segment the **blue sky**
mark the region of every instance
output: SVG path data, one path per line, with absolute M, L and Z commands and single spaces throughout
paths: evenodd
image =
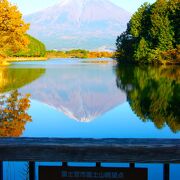
M 11 2 L 17 4 L 19 8 L 23 14 L 29 14 L 38 11 L 47 7 L 53 5 L 59 1 L 60 0 L 29 0 L 31 1 L 25 0 L 8 0 Z M 147 2 L 152 3 L 156 1 L 154 0 L 110 0 L 114 3 L 127 10 L 132 13 L 134 13 L 139 6 L 145 2 Z

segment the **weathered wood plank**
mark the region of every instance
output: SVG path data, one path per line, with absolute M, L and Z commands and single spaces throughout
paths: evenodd
M 44 161 L 51 162 L 55 161 L 70 162 L 125 162 L 129 163 L 133 162 L 150 163 L 180 163 L 180 139 L 62 139 L 54 138 L 56 139 L 48 138 L 0 138 L 0 161 Z

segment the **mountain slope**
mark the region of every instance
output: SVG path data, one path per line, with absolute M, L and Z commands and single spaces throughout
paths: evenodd
M 61 0 L 58 4 L 36 13 L 26 16 L 25 19 L 26 21 L 31 23 L 31 30 L 28 32 L 32 35 L 40 39 L 47 45 L 48 49 L 77 48 L 95 49 L 101 46 L 112 47 L 114 46 L 115 39 L 126 27 L 127 22 L 130 18 L 130 14 L 126 11 L 115 5 L 108 0 Z

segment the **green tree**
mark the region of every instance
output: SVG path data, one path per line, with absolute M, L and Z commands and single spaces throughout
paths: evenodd
M 140 41 L 136 50 L 134 53 L 135 60 L 138 62 L 144 62 L 144 59 L 148 59 L 148 55 L 150 50 L 147 42 L 143 37 Z
M 29 35 L 26 35 L 29 41 L 29 42 L 28 46 L 26 50 L 21 50 L 16 53 L 15 53 L 11 51 L 8 52 L 8 56 L 15 57 L 44 57 L 46 54 L 46 48 L 44 44 L 42 42 L 35 38 Z
M 142 37 L 147 38 L 148 38 L 148 34 L 149 34 L 147 26 L 148 27 L 149 27 L 151 23 L 149 20 L 150 20 L 150 12 L 151 8 L 150 4 L 146 3 L 144 3 L 132 17 L 129 23 L 130 27 L 129 25 L 129 30 L 128 30 L 129 32 L 133 37 L 138 39 L 139 41 Z
M 171 0 L 169 1 L 168 2 L 168 6 L 169 18 L 170 22 L 172 25 L 173 30 L 174 34 L 174 48 L 175 46 L 180 44 L 180 22 L 179 24 L 180 20 L 180 1 L 178 0 Z
M 137 39 L 132 38 L 130 34 L 129 35 L 128 31 L 127 31 L 123 33 L 119 36 L 118 37 L 116 41 L 116 44 L 117 50 L 115 54 L 115 56 L 118 60 L 120 62 L 133 62 L 132 59 L 133 59 L 134 51 L 134 47 L 136 43 L 135 44 L 136 40 Z
M 159 48 L 164 51 L 165 50 L 171 49 L 173 48 L 174 34 L 173 28 L 171 25 L 169 17 L 168 5 L 168 1 L 166 0 L 157 0 L 155 4 L 153 6 L 152 4 L 151 17 L 152 26 L 150 30 L 153 44 L 153 48 Z

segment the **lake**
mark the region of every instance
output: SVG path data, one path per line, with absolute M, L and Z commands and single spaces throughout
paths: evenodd
M 29 62 L 13 63 L 9 68 L 0 68 L 0 93 L 6 98 L 12 97 L 17 100 L 13 94 L 16 90 L 24 96 L 29 93 L 27 97 L 30 101 L 30 107 L 27 107 L 28 111 L 24 113 L 21 121 L 15 122 L 13 120 L 0 122 L 0 137 L 48 137 L 71 138 L 176 138 L 180 139 L 180 112 L 179 108 L 180 102 L 180 67 L 176 66 L 164 67 L 148 67 L 146 66 L 138 67 L 123 65 L 117 67 L 110 58 L 106 64 L 84 63 L 85 60 L 77 59 L 51 59 L 51 60 L 40 62 Z M 154 179 L 153 170 L 157 169 L 157 175 L 158 179 L 162 179 L 162 165 L 138 165 L 141 166 L 148 166 L 150 169 L 149 179 Z M 171 172 L 172 179 L 178 179 L 180 166 L 178 165 L 172 165 Z M 6 172 L 7 179 L 9 180 L 7 170 Z M 15 173 L 12 169 L 10 174 Z M 10 166 L 8 162 L 5 166 Z M 19 167 L 17 164 L 13 166 Z M 27 101 L 22 102 L 27 104 Z

